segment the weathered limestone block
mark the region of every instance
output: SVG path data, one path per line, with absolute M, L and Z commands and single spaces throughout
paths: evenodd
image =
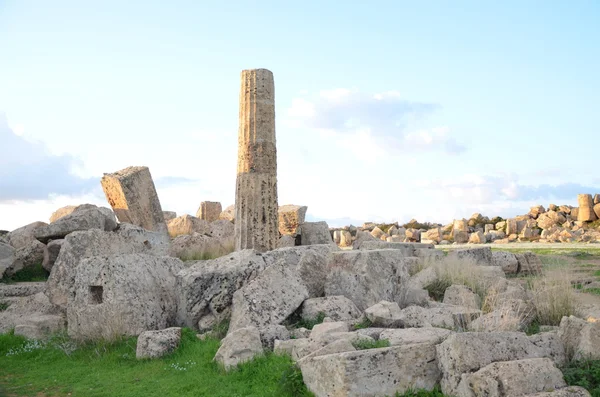
M 295 236 L 298 232 L 300 226 L 304 223 L 307 210 L 307 206 L 289 205 L 284 205 L 279 207 L 278 211 L 279 223 L 279 232 L 283 235 L 290 235 Z
M 220 215 L 222 212 L 222 206 L 220 202 L 202 201 L 196 215 L 197 218 L 207 221 L 209 223 L 213 222 L 219 219 Z
M 272 71 L 265 69 L 242 70 L 241 77 L 238 146 L 238 155 L 235 212 L 235 250 L 254 249 L 263 252 L 276 248 L 279 237 L 277 188 L 277 159 L 276 150 L 274 84 Z
M 178 236 L 171 241 L 169 252 L 171 256 L 177 257 L 185 261 L 202 259 L 202 255 L 212 255 L 222 253 L 220 252 L 226 253 L 220 240 L 203 234 L 193 233 L 190 235 L 182 235 Z
M 350 232 L 346 230 L 342 230 L 341 232 L 339 245 L 341 246 L 339 247 L 348 247 L 352 246 L 352 237 Z
M 425 328 L 386 329 L 380 332 L 378 339 L 381 340 L 388 340 L 391 346 L 400 345 L 404 345 L 422 343 L 426 343 L 436 345 L 441 343 L 449 337 L 454 332 L 443 328 L 427 327 Z
M 253 250 L 243 250 L 212 260 L 196 262 L 191 266 L 183 270 L 177 274 L 178 308 L 178 323 L 202 331 L 206 331 L 221 320 L 229 311 L 234 293 L 254 278 L 264 270 L 265 264 L 263 257 Z
M 490 247 L 482 247 L 480 248 L 473 248 L 461 249 L 452 251 L 448 253 L 448 258 L 456 258 L 459 260 L 468 260 L 473 261 L 479 265 L 486 266 L 492 265 L 492 252 Z
M 375 239 L 380 240 L 382 236 L 386 236 L 388 235 L 379 228 L 376 225 L 370 233 Z
M 59 239 L 57 240 L 53 240 L 48 243 L 44 251 L 43 259 L 42 264 L 43 268 L 50 272 L 55 263 L 57 259 L 61 249 L 65 241 L 64 239 Z
M 392 396 L 398 393 L 402 394 L 410 389 L 421 389 L 432 390 L 440 379 L 440 374 L 435 357 L 435 345 L 424 343 L 401 346 L 395 346 L 387 348 L 372 349 L 318 356 L 299 362 L 305 384 L 317 397 L 332 396 L 363 397 Z
M 80 231 L 69 234 L 65 240 L 48 279 L 46 293 L 52 303 L 66 309 L 68 297 L 72 295 L 72 288 L 74 284 L 76 269 L 84 259 L 99 256 L 139 253 L 154 253 L 154 246 L 145 239 L 137 239 L 135 235 L 125 236 L 119 232 L 115 233 L 92 229 L 88 231 Z
M 459 306 L 444 304 L 437 304 L 437 306 L 426 308 L 418 306 L 410 306 L 401 310 L 400 319 L 406 328 L 432 327 L 453 328 L 462 329 L 473 320 L 481 315 L 481 311 Z
M 486 238 L 483 233 L 484 232 L 478 231 L 475 232 L 470 234 L 469 237 L 469 241 L 467 241 L 471 244 L 482 244 L 486 243 Z
M 94 206 L 91 208 L 84 206 L 80 206 L 70 214 L 63 217 L 48 225 L 36 229 L 34 233 L 35 238 L 45 244 L 50 240 L 61 239 L 73 232 L 78 231 L 82 231 L 96 229 L 106 231 L 112 231 L 116 229 L 117 225 L 114 213 L 110 209 Z
M 31 323 L 31 319 L 40 316 L 50 315 L 62 317 L 62 325 L 64 328 L 64 317 L 61 309 L 50 303 L 48 299 L 43 292 L 35 293 L 35 289 L 21 285 L 19 284 L 34 284 L 32 283 L 18 283 L 13 286 L 20 290 L 3 291 L 4 295 L 21 296 L 10 301 L 9 307 L 0 312 L 0 333 L 5 333 L 20 325 L 37 325 Z M 48 318 L 38 323 L 43 331 L 45 325 L 54 324 L 58 322 L 53 322 L 52 318 Z M 40 331 L 40 327 L 36 327 Z M 29 331 L 33 330 L 30 327 Z
M 182 235 L 189 235 L 195 233 L 204 234 L 208 234 L 210 230 L 210 226 L 208 222 L 199 218 L 187 214 L 182 216 L 172 219 L 167 222 L 167 227 L 170 237 L 176 237 Z
M 544 392 L 532 394 L 529 394 L 523 397 L 591 397 L 590 393 L 582 387 L 576 386 L 571 386 L 550 392 Z
M 14 328 L 14 334 L 23 336 L 29 339 L 36 339 L 38 340 L 45 339 L 53 334 L 65 330 L 66 326 L 65 318 L 61 315 L 43 314 L 33 314 L 22 319 Z
M 136 354 L 136 359 L 157 358 L 172 353 L 178 348 L 181 338 L 181 328 L 177 327 L 173 327 L 162 330 L 150 331 L 142 332 L 137 339 Z
M 352 301 L 344 296 L 326 296 L 328 297 L 313 298 L 305 300 L 302 305 L 301 312 L 301 317 L 307 320 L 317 318 L 321 313 L 335 321 L 347 321 L 360 318 L 361 312 Z
M 272 352 L 274 348 L 274 344 L 276 340 L 290 340 L 290 332 L 285 326 L 281 325 L 270 325 L 260 329 L 260 336 L 263 347 Z
M 300 230 L 300 237 L 301 245 L 333 244 L 335 244 L 330 233 L 329 228 L 326 222 L 322 221 L 320 222 L 305 222 L 301 225 Z
M 542 263 L 540 258 L 535 254 L 531 252 L 527 252 L 519 254 L 515 254 L 519 265 L 519 274 L 524 275 L 537 275 L 541 274 L 542 270 Z
M 558 212 L 552 210 L 542 214 L 541 214 L 537 220 L 537 224 L 540 228 L 544 229 L 548 229 L 554 226 L 562 225 L 567 220 L 565 216 Z
M 477 332 L 464 332 L 450 335 L 445 341 L 437 346 L 437 360 L 443 375 L 441 383 L 443 393 L 447 395 L 456 395 L 462 374 L 474 372 L 494 362 L 503 361 L 509 361 L 543 357 L 543 351 L 531 342 L 524 333 L 504 332 L 481 333 Z
M 13 274 L 20 270 L 33 267 L 42 264 L 46 247 L 44 244 L 37 240 L 30 240 L 29 244 L 23 246 L 15 251 L 15 260 L 10 268 L 5 272 L 9 275 Z
M 503 397 L 523 396 L 527 394 L 539 392 L 550 392 L 566 386 L 562 373 L 549 358 L 535 358 L 504 362 L 496 362 L 488 365 L 473 374 L 463 374 L 456 397 L 498 396 Z
M 163 211 L 163 213 L 164 221 L 167 222 L 171 220 L 176 218 L 177 216 L 176 212 L 172 211 Z
M 14 248 L 17 249 L 24 247 L 30 244 L 32 240 L 36 240 L 35 237 L 35 231 L 40 228 L 49 225 L 43 222 L 35 222 L 22 227 L 21 227 L 10 232 L 5 236 L 6 242 Z
M 167 228 L 158 195 L 148 167 L 129 167 L 111 174 L 104 174 L 101 180 L 101 184 L 107 199 L 119 221 L 139 226 L 151 231 L 162 232 L 167 233 Z
M 400 328 L 404 326 L 402 319 L 402 314 L 399 305 L 395 302 L 381 301 L 365 310 L 365 315 L 374 327 L 393 328 Z
M 431 240 L 438 244 L 443 240 L 443 233 L 441 228 L 437 227 L 435 228 L 429 229 L 429 230 L 425 232 L 425 237 L 427 240 Z
M 479 310 L 481 307 L 481 298 L 467 287 L 463 285 L 452 285 L 445 290 L 444 296 L 443 303 L 466 307 L 472 309 Z
M 546 357 L 551 358 L 556 365 L 560 367 L 564 366 L 567 362 L 567 357 L 563 342 L 558 333 L 558 329 L 554 331 L 544 332 L 528 336 L 528 337 L 532 343 L 540 348 L 543 352 L 543 356 Z
M 295 237 L 288 235 L 282 235 L 278 242 L 277 248 L 295 247 Z
M 255 278 L 233 294 L 232 305 L 232 312 L 229 331 L 235 330 L 246 327 L 253 326 L 260 329 L 270 325 L 278 325 L 296 310 L 309 296 L 309 292 L 300 275 L 298 268 L 290 266 L 283 262 L 278 262 L 268 267 Z
M 595 213 L 593 208 L 594 206 L 594 201 L 591 194 L 578 194 L 578 203 L 579 207 L 577 220 L 579 221 L 588 222 L 597 220 L 598 218 Z
M 583 360 L 590 359 L 595 360 L 600 359 L 600 322 L 592 323 L 573 316 L 563 317 L 560 324 L 558 335 L 562 340 L 568 360 Z
M 135 336 L 145 331 L 163 329 L 175 324 L 177 308 L 176 274 L 185 267 L 179 259 L 167 257 L 159 257 L 142 254 L 127 254 L 112 256 L 97 256 L 81 260 L 77 268 L 73 288 L 74 295 L 69 296 L 67 307 L 68 331 L 70 336 L 77 339 L 90 340 L 102 338 L 108 339 L 121 335 Z
M 224 210 L 223 210 L 219 216 L 219 219 L 224 220 L 231 221 L 229 222 L 234 222 L 235 216 L 235 207 L 234 205 L 230 205 Z
M 359 309 L 363 310 L 383 300 L 393 302 L 401 303 L 405 286 L 408 282 L 409 276 L 402 252 L 398 250 L 359 250 L 353 251 L 334 252 L 325 286 L 325 296 L 342 295 L 353 301 Z
M 263 352 L 263 347 L 258 329 L 254 327 L 241 328 L 229 333 L 221 342 L 221 345 L 215 356 L 215 360 L 224 366 L 227 371 L 241 363 L 249 360 Z
M 495 266 L 501 267 L 505 274 L 517 274 L 519 269 L 519 263 L 515 254 L 509 252 L 499 251 L 492 251 L 492 265 Z
M 12 284 L 0 284 L 0 298 L 9 297 L 21 297 L 33 295 L 44 291 L 46 286 L 44 282 L 19 282 Z

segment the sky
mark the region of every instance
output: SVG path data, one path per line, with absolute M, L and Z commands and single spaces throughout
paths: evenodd
M 307 220 L 326 220 L 330 226 L 359 225 L 367 221 L 404 223 L 411 219 L 444 223 L 478 212 L 491 217 L 524 214 L 534 204 L 577 204 L 577 193 L 600 193 L 599 157 L 600 123 L 600 1 L 377 1 L 368 2 L 302 1 L 160 1 L 0 0 L 0 229 L 10 230 L 37 220 L 47 221 L 53 211 L 62 206 L 86 203 L 108 206 L 100 185 L 101 175 L 135 165 L 149 166 L 163 209 L 195 215 L 201 201 L 220 201 L 224 208 L 234 203 L 235 191 L 240 73 L 243 69 L 266 68 L 274 72 L 275 88 L 279 204 L 308 205 Z

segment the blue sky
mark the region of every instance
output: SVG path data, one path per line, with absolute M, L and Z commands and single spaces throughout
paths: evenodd
M 219 200 L 224 206 L 234 203 L 239 77 L 241 69 L 264 67 L 275 72 L 280 204 L 308 204 L 308 218 L 338 225 L 368 221 L 446 221 L 480 212 L 491 216 L 523 214 L 534 203 L 576 204 L 576 193 L 600 193 L 597 158 L 600 129 L 600 2 L 510 1 L 501 2 L 389 1 L 360 2 L 204 1 L 0 1 L 0 229 L 11 229 L 36 220 L 46 220 L 53 210 L 63 205 L 90 202 L 107 205 L 98 182 L 102 174 L 133 165 L 149 165 L 164 209 L 193 214 L 202 200 Z

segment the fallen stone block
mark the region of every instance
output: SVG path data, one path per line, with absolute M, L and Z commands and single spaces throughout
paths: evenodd
M 177 327 L 172 327 L 163 330 L 149 331 L 142 332 L 137 339 L 136 357 L 137 359 L 158 358 L 167 355 L 175 351 L 179 346 L 181 338 L 181 328 Z

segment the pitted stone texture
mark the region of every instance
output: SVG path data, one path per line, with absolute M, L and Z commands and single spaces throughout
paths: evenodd
M 332 238 L 329 228 L 326 222 L 323 221 L 319 222 L 305 222 L 301 225 L 300 230 L 300 237 L 301 245 L 309 245 L 330 244 L 335 245 Z
M 492 363 L 472 374 L 463 374 L 458 389 L 457 397 L 467 397 L 490 396 L 506 397 L 521 396 L 538 392 L 550 392 L 566 386 L 561 372 L 549 358 L 534 358 L 514 361 Z
M 381 301 L 365 310 L 365 315 L 374 327 L 393 328 L 400 328 L 405 325 L 401 319 L 401 310 L 397 302 L 393 302 Z
M 531 252 L 524 252 L 526 253 L 515 254 L 518 262 L 520 275 L 540 275 L 542 271 L 542 263 L 539 257 L 535 254 Z
M 279 248 L 294 247 L 295 245 L 295 237 L 294 237 L 290 235 L 282 235 L 278 242 L 277 248 Z
M 64 324 L 64 318 L 62 310 L 58 307 L 50 303 L 48 299 L 43 292 L 35 293 L 29 296 L 29 293 L 35 291 L 28 289 L 25 291 L 21 290 L 22 294 L 27 294 L 27 296 L 5 298 L 1 300 L 4 301 L 10 298 L 10 303 L 7 309 L 0 312 L 0 333 L 5 333 L 21 324 L 26 325 L 31 325 L 30 319 L 35 317 L 49 315 L 58 316 L 62 316 Z M 10 294 L 10 291 L 4 291 Z M 14 293 L 19 291 L 11 291 Z
M 492 265 L 495 266 L 501 267 L 505 274 L 517 274 L 519 266 L 519 263 L 515 254 L 509 252 L 499 251 L 492 251 Z
M 176 218 L 177 216 L 176 212 L 172 211 L 163 211 L 163 215 L 165 222 L 169 222 L 168 221 Z
M 35 231 L 40 228 L 49 225 L 44 222 L 34 222 L 14 230 L 10 232 L 5 236 L 6 242 L 14 248 L 17 249 L 24 247 L 30 244 L 32 240 L 36 240 L 35 237 Z
M 347 321 L 357 319 L 361 317 L 361 312 L 352 301 L 344 296 L 328 296 L 326 297 L 306 299 L 302 305 L 301 317 L 304 319 L 315 319 L 321 313 L 335 321 Z
M 20 283 L 8 284 L 0 283 L 0 298 L 9 297 L 21 297 L 33 295 L 44 291 L 46 287 L 46 282 L 18 282 Z
M 400 250 L 365 250 L 334 252 L 329 269 L 325 286 L 325 296 L 342 295 L 353 301 L 359 309 L 363 310 L 383 300 L 393 302 L 401 303 L 404 296 L 404 290 L 409 278 L 407 267 L 403 260 L 404 256 Z
M 241 77 L 239 116 L 238 153 L 235 209 L 235 250 L 254 249 L 263 252 L 276 248 L 279 237 L 277 188 L 277 165 L 275 123 L 275 98 L 273 73 L 266 69 L 242 70 Z
M 403 393 L 410 389 L 421 389 L 432 390 L 440 379 L 440 375 L 435 356 L 435 346 L 425 343 L 385 348 L 364 350 L 319 356 L 300 361 L 300 367 L 302 371 L 304 381 L 309 389 L 318 397 L 330 396 L 367 397 L 392 396 L 398 393 Z
M 494 362 L 503 361 L 509 361 L 543 357 L 543 351 L 532 343 L 524 333 L 506 332 L 481 333 L 475 332 L 464 332 L 450 335 L 444 342 L 437 346 L 437 358 L 443 377 L 441 382 L 442 392 L 447 395 L 456 395 L 462 374 L 474 372 Z
M 255 278 L 233 294 L 232 305 L 232 312 L 229 331 L 250 326 L 254 326 L 261 329 L 267 326 L 280 324 L 301 305 L 303 301 L 309 297 L 309 292 L 296 267 L 287 265 L 283 262 L 279 262 L 268 267 Z
M 307 206 L 289 205 L 284 205 L 279 207 L 278 211 L 279 223 L 279 232 L 283 235 L 290 235 L 294 236 L 298 234 L 300 226 L 304 223 L 307 210 Z
M 104 174 L 101 180 L 101 184 L 108 201 L 120 222 L 130 223 L 151 231 L 167 233 L 167 229 L 158 195 L 148 167 L 129 167 L 111 174 Z
M 416 328 L 423 327 L 438 327 L 454 329 L 455 328 L 462 328 L 476 318 L 480 316 L 481 312 L 479 310 L 475 310 L 459 306 L 444 304 L 438 304 L 438 306 L 426 308 L 418 306 L 411 306 L 401 310 L 400 319 L 407 328 L 412 327 Z
M 157 249 L 148 240 L 144 239 L 145 233 L 152 234 L 142 229 L 143 233 L 137 233 L 135 228 L 131 229 L 124 228 L 125 237 L 120 230 L 116 233 L 98 230 L 80 231 L 69 234 L 65 240 L 48 279 L 46 293 L 53 304 L 66 308 L 68 297 L 72 295 L 72 288 L 74 284 L 76 270 L 83 259 L 99 256 L 140 253 L 156 253 L 155 249 L 160 250 L 160 245 Z
M 250 360 L 257 355 L 263 353 L 263 347 L 261 341 L 260 334 L 257 328 L 253 327 L 245 327 L 229 333 L 221 342 L 221 345 L 215 356 L 215 360 L 224 366 L 226 370 L 230 370 L 239 364 Z
M 77 266 L 73 289 L 74 295 L 69 298 L 67 308 L 68 332 L 71 337 L 84 340 L 115 337 L 121 335 L 139 335 L 142 331 L 163 329 L 175 324 L 177 308 L 176 274 L 183 269 L 183 264 L 179 259 L 167 257 L 158 257 L 141 254 L 126 254 L 113 256 L 99 256 L 83 259 Z
M 234 225 L 232 222 L 224 220 L 217 220 L 210 223 L 209 228 L 209 233 L 212 237 L 220 239 L 222 241 L 229 240 L 233 241 L 234 235 L 235 234 Z
M 56 261 L 60 252 L 61 248 L 65 241 L 64 239 L 59 239 L 57 240 L 53 240 L 48 243 L 44 251 L 42 265 L 44 269 L 50 272 Z
M 562 367 L 567 363 L 567 359 L 564 345 L 557 331 L 552 331 L 548 332 L 543 332 L 529 336 L 528 337 L 532 343 L 542 349 L 544 357 L 551 358 L 557 366 Z
M 462 249 L 451 251 L 448 255 L 449 258 L 457 258 L 460 260 L 469 260 L 483 266 L 488 266 L 492 265 L 492 252 L 490 247 L 483 247 L 479 248 L 474 248 Z
M 592 323 L 574 316 L 562 317 L 558 333 L 563 343 L 568 360 L 582 360 L 590 359 L 595 360 L 600 359 L 600 322 Z
M 390 242 L 374 240 L 369 240 L 360 243 L 358 249 L 365 250 L 395 249 L 400 250 L 405 257 L 415 257 L 415 249 L 423 248 L 426 249 L 434 249 L 434 244 L 418 243 Z
M 177 289 L 179 298 L 178 311 L 178 322 L 192 328 L 204 331 L 209 329 L 200 329 L 199 324 L 203 317 L 212 317 L 216 322 L 221 321 L 223 316 L 228 314 L 234 293 L 252 280 L 265 269 L 265 262 L 262 256 L 253 250 L 243 250 L 212 260 L 195 262 L 190 266 L 177 274 Z
M 201 202 L 200 206 L 196 214 L 197 218 L 204 220 L 210 223 L 218 220 L 222 211 L 222 206 L 220 202 L 203 201 L 205 202 Z
M 452 285 L 445 290 L 444 296 L 443 303 L 466 307 L 472 309 L 479 310 L 481 307 L 481 298 L 467 287 L 463 285 Z
M 24 269 L 35 267 L 43 262 L 44 254 L 46 247 L 44 244 L 35 239 L 29 241 L 29 243 L 19 248 L 14 251 L 14 260 L 4 269 L 4 275 L 10 276 Z
M 278 340 L 284 341 L 290 339 L 290 332 L 285 326 L 281 325 L 269 325 L 260 329 L 260 336 L 263 347 L 269 351 L 273 351 L 275 341 Z
M 175 327 L 171 327 L 163 330 L 149 331 L 142 332 L 139 336 L 137 341 L 136 354 L 136 359 L 157 358 L 172 353 L 178 348 L 181 338 L 181 328 Z
M 436 345 L 443 342 L 445 340 L 454 332 L 448 329 L 429 327 L 425 328 L 388 329 L 383 330 L 378 337 L 379 340 L 388 340 L 391 345 L 404 345 L 422 343 L 427 343 Z
M 210 230 L 210 226 L 208 222 L 199 218 L 187 214 L 182 216 L 172 219 L 167 222 L 167 228 L 170 236 L 175 237 L 182 235 L 190 235 L 194 233 L 204 234 L 208 234 Z
M 46 244 L 49 240 L 61 239 L 73 232 L 78 231 L 82 231 L 95 229 L 106 231 L 112 231 L 116 229 L 117 225 L 114 213 L 107 208 L 99 208 L 95 206 L 91 208 L 80 206 L 70 214 L 65 216 L 50 224 L 36 229 L 34 233 L 36 239 Z
M 532 394 L 529 394 L 523 397 L 591 397 L 590 393 L 582 387 L 576 386 L 571 386 L 550 392 L 544 392 Z
M 15 327 L 14 334 L 23 336 L 29 339 L 36 339 L 38 340 L 45 339 L 53 334 L 65 330 L 66 326 L 66 322 L 64 316 L 60 315 L 44 314 L 35 314 L 23 318 Z
M 219 216 L 219 219 L 224 220 L 231 221 L 229 222 L 234 222 L 235 218 L 235 207 L 234 205 L 230 205 L 224 210 L 223 210 Z

